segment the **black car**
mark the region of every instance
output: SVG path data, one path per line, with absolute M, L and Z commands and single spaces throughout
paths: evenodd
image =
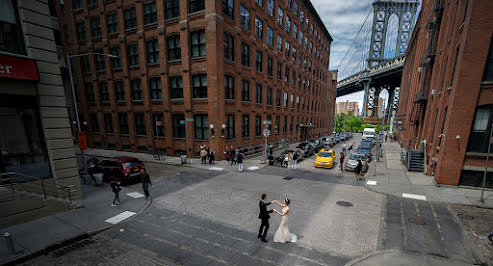
M 304 153 L 304 157 L 307 158 L 315 154 L 315 147 L 311 144 L 308 142 L 303 142 L 297 145 L 299 146 L 295 147 L 301 149 Z
M 372 153 L 371 154 L 371 149 L 370 149 L 366 147 L 358 147 L 358 150 L 357 148 L 356 153 L 365 155 L 368 159 L 368 161 L 371 161 Z
M 316 153 L 323 148 L 324 148 L 322 141 L 317 139 L 313 139 L 315 140 L 310 140 L 309 143 L 314 146 L 315 152 Z

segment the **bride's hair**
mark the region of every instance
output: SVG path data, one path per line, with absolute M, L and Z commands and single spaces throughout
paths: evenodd
M 287 198 L 286 197 L 285 201 L 288 206 L 290 204 L 290 200 Z

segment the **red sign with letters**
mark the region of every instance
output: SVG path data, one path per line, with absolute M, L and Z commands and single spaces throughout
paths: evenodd
M 38 81 L 39 79 L 37 68 L 36 64 L 34 60 L 27 59 L 15 57 L 0 55 L 0 78 L 8 78 Z

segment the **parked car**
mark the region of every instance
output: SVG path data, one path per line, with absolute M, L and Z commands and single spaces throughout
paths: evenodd
M 309 143 L 313 145 L 315 150 L 315 153 L 322 149 L 323 149 L 323 145 L 321 141 L 317 139 L 312 139 L 314 140 L 310 140 Z
M 339 135 L 337 136 L 335 136 L 336 142 L 339 143 L 343 141 L 343 138 Z
M 363 154 L 359 153 L 352 153 L 349 158 L 346 162 L 345 166 L 345 170 L 350 171 L 355 171 L 357 164 L 358 157 L 359 158 L 361 158 L 363 166 L 362 168 L 362 172 L 366 172 L 368 169 L 368 161 L 369 161 L 367 156 Z
M 334 163 L 336 159 L 333 149 L 327 150 L 329 149 L 323 149 L 318 153 L 316 154 L 316 158 L 314 162 L 314 167 L 331 168 L 334 166 Z
M 368 160 L 371 160 L 372 155 L 371 151 L 372 147 L 372 144 L 370 143 L 361 143 L 357 149 L 356 151 L 357 153 L 366 155 L 368 158 Z
M 96 164 L 89 168 L 89 173 L 102 173 L 104 181 L 108 182 L 110 177 L 113 176 L 117 178 L 117 180 L 125 184 L 132 183 L 138 180 L 140 168 L 144 168 L 144 164 L 136 158 L 132 157 L 113 157 L 115 158 L 101 160 Z
M 303 156 L 306 158 L 310 157 L 311 155 L 315 154 L 315 147 L 308 142 L 303 142 L 297 145 L 299 146 L 295 147 L 301 149 L 303 152 Z
M 321 138 L 321 141 L 325 148 L 329 147 L 333 147 L 335 145 L 335 141 L 333 137 L 329 136 L 328 136 Z

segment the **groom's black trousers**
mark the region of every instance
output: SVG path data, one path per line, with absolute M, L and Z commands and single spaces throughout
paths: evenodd
M 269 228 L 269 219 L 263 219 L 260 221 L 262 221 L 261 225 L 259 229 L 259 233 L 258 236 L 262 236 L 262 239 L 265 239 L 267 234 L 267 232 Z

